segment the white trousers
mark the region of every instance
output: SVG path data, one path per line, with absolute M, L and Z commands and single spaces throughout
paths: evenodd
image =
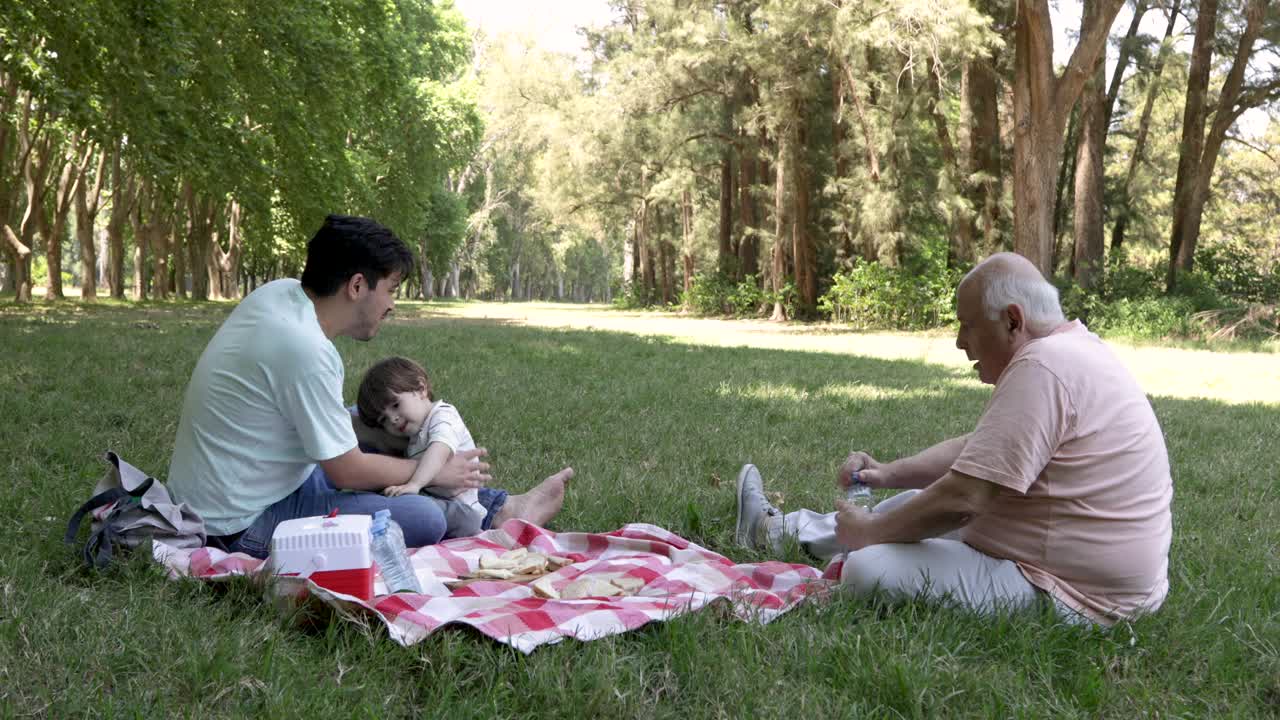
M 872 545 L 846 555 L 840 581 L 852 592 L 865 595 L 877 589 L 899 599 L 923 597 L 985 613 L 1003 609 L 1014 610 L 1030 607 L 1046 595 L 1026 580 L 1014 562 L 989 556 L 960 541 L 957 531 L 946 535 L 917 542 Z M 806 509 L 785 514 L 782 532 L 771 538 L 777 551 L 790 535 L 809 553 L 825 561 L 845 552 L 836 539 L 835 513 L 820 514 Z M 906 502 L 918 491 L 912 489 L 876 504 L 872 512 L 884 512 Z M 1055 601 L 1059 614 L 1068 619 L 1081 618 L 1075 612 Z

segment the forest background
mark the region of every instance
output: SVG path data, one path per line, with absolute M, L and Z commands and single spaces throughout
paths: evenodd
M 833 320 L 860 328 L 922 329 L 950 322 L 955 281 L 976 259 L 1001 249 L 1024 253 L 1060 285 L 1068 311 L 1103 332 L 1141 337 L 1274 338 L 1280 297 L 1280 14 L 1271 0 L 1088 0 L 1051 10 L 1046 1 L 612 1 L 606 21 L 583 29 L 584 54 L 552 53 L 528 38 L 477 34 L 452 4 L 421 1 L 284 3 L 97 1 L 0 3 L 0 291 L 20 303 L 66 296 L 198 300 L 240 297 L 265 281 L 299 274 L 309 234 L 329 211 L 372 215 L 390 226 L 417 250 L 419 265 L 405 296 L 606 302 L 635 307 L 681 307 L 700 313 Z

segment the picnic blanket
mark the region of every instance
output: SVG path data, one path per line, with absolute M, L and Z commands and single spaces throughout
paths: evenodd
M 303 579 L 280 577 L 273 583 L 276 593 L 296 595 L 305 590 L 349 617 L 363 608 L 383 622 L 393 640 L 408 647 L 451 622 L 469 626 L 489 637 L 527 653 L 542 645 L 570 638 L 587 641 L 613 635 L 704 608 L 713 602 L 724 601 L 738 619 L 765 624 L 807 599 L 826 594 L 832 584 L 817 568 L 774 561 L 741 565 L 652 524 L 629 524 L 611 533 L 555 533 L 520 520 L 509 520 L 499 529 L 414 550 L 410 556 L 425 592 L 387 594 L 380 578 L 375 579 L 375 597 L 369 602 L 328 590 Z M 482 555 L 519 548 L 574 560 L 554 573 L 551 582 L 559 589 L 578 579 L 595 575 L 614 577 L 623 574 L 645 582 L 633 595 L 569 600 L 538 597 L 528 585 L 502 580 L 477 580 L 451 591 L 443 583 L 475 570 Z M 182 549 L 155 542 L 154 557 L 167 567 L 171 576 L 216 580 L 264 572 L 262 560 L 209 547 Z

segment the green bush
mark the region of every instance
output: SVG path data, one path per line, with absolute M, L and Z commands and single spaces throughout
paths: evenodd
M 1165 293 L 1166 267 L 1158 262 L 1150 266 L 1132 265 L 1123 252 L 1110 256 L 1096 289 L 1085 291 L 1068 278 L 1058 281 L 1063 308 L 1068 318 L 1081 318 L 1092 330 L 1112 335 L 1141 339 L 1181 338 L 1186 339 L 1208 339 L 1221 336 L 1228 324 L 1231 337 L 1248 338 L 1269 336 L 1274 330 L 1267 322 L 1250 320 L 1270 316 L 1256 309 L 1258 305 L 1275 304 L 1280 297 L 1280 269 L 1268 270 L 1243 248 L 1232 245 L 1217 245 L 1198 249 L 1195 270 L 1179 275 L 1175 293 Z
M 902 268 L 889 268 L 878 263 L 858 259 L 849 271 L 835 274 L 830 288 L 819 300 L 819 310 L 837 322 L 849 324 L 860 329 L 882 329 L 915 330 L 933 328 L 949 324 L 953 320 L 955 288 L 963 274 L 960 269 L 948 269 L 944 262 L 924 262 Z
M 1202 246 L 1195 252 L 1195 275 L 1201 275 L 1220 296 L 1243 303 L 1275 304 L 1280 301 L 1280 263 L 1267 268 L 1258 259 L 1258 253 L 1239 243 Z
M 750 275 L 738 281 L 719 272 L 696 274 L 692 281 L 688 292 L 682 293 L 681 302 L 685 307 L 698 314 L 712 315 L 757 316 L 766 305 L 771 305 L 779 294 L 765 291 L 758 287 L 756 276 Z M 795 289 L 789 285 L 790 289 L 788 312 L 794 312 Z M 787 288 L 781 294 L 787 304 Z
M 1140 339 L 1181 338 L 1198 337 L 1204 329 L 1192 317 L 1198 310 L 1193 299 L 1185 296 L 1165 296 L 1146 298 L 1123 298 L 1107 303 L 1101 303 L 1087 321 L 1092 331 Z

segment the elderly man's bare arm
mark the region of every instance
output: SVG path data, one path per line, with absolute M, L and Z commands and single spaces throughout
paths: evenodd
M 857 550 L 867 546 L 886 543 L 907 543 L 940 536 L 967 525 L 973 518 L 985 512 L 999 491 L 997 485 L 975 477 L 950 471 L 905 503 L 886 512 L 872 513 L 849 503 L 840 502 L 837 518 L 837 537 L 849 550 Z
M 968 434 L 944 441 L 912 456 L 887 463 L 879 463 L 866 452 L 854 452 L 847 457 L 838 474 L 838 482 L 844 488 L 856 481 L 865 483 L 876 488 L 920 489 L 930 485 L 947 473 L 960 454 L 968 438 Z

